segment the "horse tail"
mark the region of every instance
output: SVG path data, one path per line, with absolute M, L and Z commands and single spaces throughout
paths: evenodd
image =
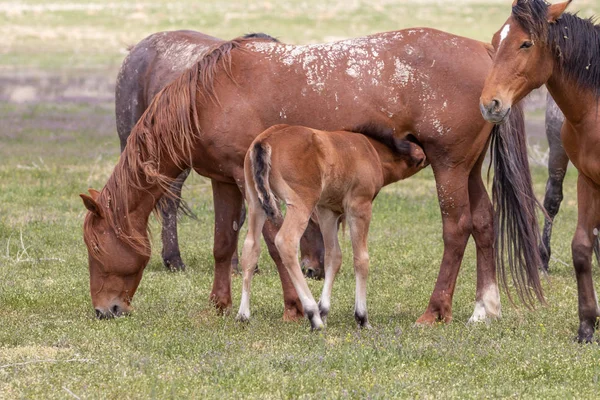
M 593 249 L 595 254 L 598 265 L 600 265 L 600 234 L 598 234 L 594 239 L 593 245 Z M 595 229 L 595 232 L 599 232 L 597 231 L 600 230 L 600 226 Z
M 544 305 L 545 301 L 538 271 L 541 261 L 538 246 L 540 239 L 536 214 L 536 207 L 543 209 L 534 194 L 528 160 L 522 104 L 516 104 L 511 110 L 508 120 L 504 124 L 495 125 L 492 131 L 491 151 L 494 173 L 492 193 L 495 215 L 495 254 L 499 269 L 500 280 L 512 303 L 512 299 L 508 290 L 507 273 L 508 269 L 519 297 L 528 308 L 533 306 L 535 297 Z
M 271 189 L 269 181 L 271 166 L 271 146 L 260 141 L 258 141 L 253 146 L 251 150 L 250 156 L 252 171 L 252 175 L 254 179 L 255 187 L 259 201 L 268 218 L 272 220 L 276 219 L 280 214 L 276 198 Z

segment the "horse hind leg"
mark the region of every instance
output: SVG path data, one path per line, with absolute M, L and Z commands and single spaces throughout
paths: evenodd
M 578 200 L 578 224 L 572 242 L 572 254 L 578 290 L 578 306 L 580 323 L 577 338 L 579 342 L 591 342 L 600 317 L 600 309 L 593 283 L 592 274 L 592 255 L 597 237 L 597 230 L 600 223 L 600 189 L 592 184 L 589 180 L 580 174 L 578 178 L 577 190 Z
M 325 280 L 321 296 L 318 305 L 321 318 L 325 322 L 330 310 L 331 295 L 333 283 L 342 263 L 342 255 L 338 238 L 338 222 L 340 215 L 328 209 L 319 207 L 317 210 L 319 225 L 322 231 L 323 238 L 325 249 L 325 267 L 324 276 Z
M 249 208 L 248 231 L 243 247 L 241 261 L 243 276 L 243 281 L 242 294 L 240 306 L 236 319 L 243 322 L 248 321 L 250 317 L 250 294 L 252 278 L 255 272 L 255 266 L 260 255 L 260 235 L 267 217 L 263 209 L 255 200 L 248 199 L 250 204 Z
M 298 295 L 302 305 L 304 313 L 310 322 L 312 330 L 320 330 L 324 328 L 317 304 L 312 295 L 302 272 L 298 259 L 298 250 L 300 239 L 307 226 L 310 217 L 311 211 L 308 207 L 291 205 L 289 204 L 287 210 L 286 215 L 282 226 L 276 236 L 274 241 L 282 261 L 288 273 L 292 283 Z M 301 203 L 300 199 L 291 203 L 295 204 Z

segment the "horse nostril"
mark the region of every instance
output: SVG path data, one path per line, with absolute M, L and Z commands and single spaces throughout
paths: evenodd
M 101 319 L 105 318 L 104 317 L 104 315 L 101 310 L 97 309 L 95 309 L 95 312 L 96 318 Z
M 310 267 L 306 269 L 306 277 L 309 278 L 313 278 L 315 275 L 315 270 L 312 268 Z
M 497 112 L 501 111 L 502 106 L 502 102 L 498 99 L 493 99 L 490 106 L 490 110 L 493 112 Z
M 116 316 L 120 315 L 120 309 L 118 305 L 113 305 L 111 308 L 111 313 Z

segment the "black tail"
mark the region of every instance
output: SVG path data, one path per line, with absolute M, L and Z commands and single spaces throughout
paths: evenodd
M 541 260 L 538 250 L 540 239 L 536 214 L 536 207 L 543 208 L 534 195 L 528 161 L 523 112 L 521 105 L 517 104 L 511 110 L 508 121 L 493 128 L 491 149 L 494 174 L 492 191 L 495 216 L 495 245 L 496 257 L 501 282 L 512 302 L 507 281 L 507 264 L 514 285 L 521 300 L 529 307 L 533 306 L 535 296 L 540 302 L 545 303 L 538 270 L 541 265 Z M 504 259 L 507 254 L 507 263 Z
M 251 159 L 252 171 L 255 184 L 255 188 L 257 192 L 259 201 L 268 218 L 273 220 L 279 217 L 280 213 L 277 200 L 271 190 L 269 180 L 271 165 L 271 148 L 268 144 L 264 144 L 261 142 L 256 142 L 252 148 Z

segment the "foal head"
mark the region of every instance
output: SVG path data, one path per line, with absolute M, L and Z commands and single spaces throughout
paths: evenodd
M 492 69 L 486 80 L 480 100 L 480 107 L 483 117 L 490 122 L 497 123 L 504 121 L 510 111 L 511 106 L 519 101 L 534 89 L 544 84 L 551 77 L 555 65 L 554 58 L 556 49 L 549 37 L 551 26 L 559 19 L 571 0 L 558 4 L 550 5 L 543 0 L 515 0 L 512 7 L 512 14 L 499 31 L 494 34 L 492 43 L 496 51 Z
M 115 223 L 110 202 L 110 196 L 104 196 L 92 189 L 89 196 L 84 194 L 80 195 L 88 211 L 84 224 L 84 238 L 88 251 L 90 282 L 90 291 L 93 305 L 97 318 L 104 319 L 128 314 L 131 310 L 131 300 L 140 282 L 143 271 L 149 260 L 149 253 L 147 241 L 147 236 L 143 235 L 134 241 L 127 237 Z M 147 244 L 140 247 L 140 239 Z

